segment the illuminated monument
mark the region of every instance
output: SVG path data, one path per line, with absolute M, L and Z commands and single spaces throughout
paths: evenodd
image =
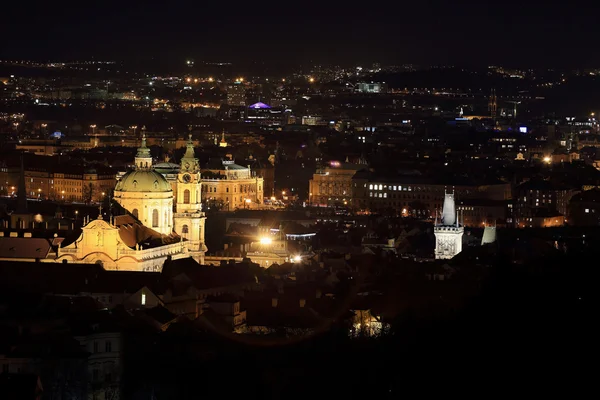
M 464 231 L 464 227 L 460 225 L 456 213 L 454 194 L 446 193 L 444 200 L 441 221 L 439 225 L 436 217 L 434 232 L 436 240 L 435 259 L 450 259 L 462 251 L 462 238 Z
M 178 175 L 176 187 L 177 193 L 176 211 L 174 215 L 174 228 L 175 232 L 187 241 L 187 248 L 198 263 L 204 263 L 204 254 L 207 249 L 204 243 L 205 219 L 205 215 L 202 211 L 202 194 L 200 168 L 199 161 L 195 156 L 192 136 L 190 133 L 185 154 L 182 159 Z
M 144 137 L 135 159 L 135 169 L 125 174 L 116 185 L 113 199 L 130 214 L 110 217 L 110 221 L 103 220 L 101 210 L 97 219 L 85 223 L 80 233 L 71 238 L 67 238 L 59 247 L 54 261 L 72 263 L 99 263 L 107 270 L 160 271 L 167 257 L 174 259 L 192 257 L 199 263 L 203 263 L 206 249 L 204 242 L 204 214 L 201 210 L 201 185 L 198 160 L 194 158 L 193 145 L 190 138 L 178 177 L 177 187 L 178 197 L 173 214 L 174 194 L 171 185 L 162 174 L 154 171 L 151 156 Z

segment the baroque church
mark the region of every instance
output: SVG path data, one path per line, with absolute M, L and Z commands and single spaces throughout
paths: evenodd
M 174 259 L 192 257 L 200 264 L 204 264 L 204 256 L 207 249 L 205 245 L 205 215 L 202 211 L 201 198 L 202 193 L 199 160 L 195 158 L 193 142 L 190 135 L 177 177 L 176 185 L 172 186 L 161 173 L 154 170 L 151 155 L 144 136 L 140 147 L 137 152 L 134 169 L 122 176 L 115 186 L 114 200 L 124 210 L 123 215 L 111 216 L 109 221 L 104 221 L 100 213 L 97 220 L 87 221 L 76 238 L 66 238 L 58 249 L 56 262 L 93 263 L 102 264 L 106 269 L 144 271 L 159 271 L 167 258 Z

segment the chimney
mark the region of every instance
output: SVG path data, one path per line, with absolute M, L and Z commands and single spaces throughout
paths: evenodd
M 278 306 L 278 298 L 274 298 L 276 297 L 272 298 L 272 307 L 275 308 Z
M 303 299 L 303 298 L 299 300 L 299 304 L 300 308 L 304 308 L 306 304 L 306 299 Z

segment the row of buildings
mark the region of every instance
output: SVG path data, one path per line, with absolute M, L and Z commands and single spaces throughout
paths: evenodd
M 395 215 L 408 216 L 432 220 L 441 213 L 445 193 L 452 192 L 456 197 L 456 208 L 466 226 L 481 227 L 490 224 L 499 224 L 503 226 L 528 227 L 541 227 L 560 226 L 568 222 L 571 198 L 581 191 L 592 187 L 583 188 L 562 186 L 543 179 L 533 178 L 521 184 L 497 180 L 479 181 L 475 179 L 460 179 L 444 180 L 414 172 L 405 174 L 382 174 L 369 169 L 367 165 L 348 163 L 333 162 L 318 170 L 310 181 L 309 203 L 314 206 L 325 207 L 342 207 L 349 208 L 357 212 L 381 212 Z

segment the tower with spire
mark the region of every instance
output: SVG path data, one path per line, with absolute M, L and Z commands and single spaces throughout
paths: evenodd
M 186 146 L 186 151 L 180 162 L 180 168 L 177 180 L 177 192 L 174 217 L 174 228 L 175 232 L 188 242 L 188 249 L 194 259 L 203 265 L 206 248 L 204 240 L 205 236 L 205 215 L 202 211 L 201 196 L 201 181 L 199 161 L 195 156 L 194 146 L 191 133 Z
M 497 99 L 495 89 L 492 89 L 489 99 L 488 108 L 490 112 L 490 115 L 493 120 L 495 120 L 497 115 Z
M 460 223 L 456 211 L 454 193 L 445 193 L 441 219 L 438 224 L 437 214 L 434 228 L 434 232 L 436 241 L 435 256 L 436 259 L 450 259 L 462 251 L 462 239 L 464 232 L 464 227 Z
M 142 136 L 141 146 L 138 149 L 135 159 L 135 165 L 137 170 L 150 170 L 152 167 L 152 158 L 150 150 L 146 144 L 146 138 L 145 133 Z

